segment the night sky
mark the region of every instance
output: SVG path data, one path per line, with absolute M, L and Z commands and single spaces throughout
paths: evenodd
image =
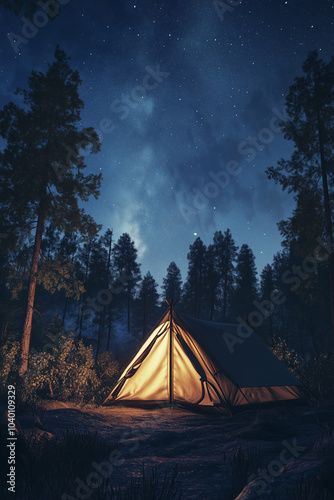
M 282 115 L 288 87 L 301 72 L 301 65 L 310 50 L 318 49 L 321 57 L 327 60 L 333 55 L 334 2 L 329 0 L 247 0 L 226 2 L 226 12 L 218 3 L 201 0 L 195 2 L 128 0 L 63 0 L 62 13 L 51 22 L 45 15 L 35 19 L 40 26 L 32 33 L 16 15 L 0 6 L 1 42 L 0 47 L 0 108 L 10 100 L 20 101 L 13 93 L 17 86 L 24 86 L 32 69 L 45 71 L 47 63 L 52 61 L 56 43 L 71 57 L 71 66 L 79 70 L 82 79 L 81 96 L 85 103 L 81 126 L 94 126 L 99 132 L 102 144 L 101 153 L 87 157 L 88 170 L 104 174 L 100 199 L 89 201 L 87 209 L 104 228 L 113 228 L 115 239 L 127 231 L 137 245 L 143 275 L 149 270 L 160 284 L 170 262 L 175 261 L 186 279 L 187 251 L 198 234 L 207 245 L 211 242 L 214 231 L 230 228 L 237 245 L 248 244 L 254 251 L 259 272 L 280 248 L 281 239 L 276 223 L 289 216 L 294 205 L 293 199 L 266 177 L 264 169 L 291 155 L 292 145 L 284 140 L 277 126 Z M 31 36 L 25 43 L 16 44 L 8 39 L 8 33 Z

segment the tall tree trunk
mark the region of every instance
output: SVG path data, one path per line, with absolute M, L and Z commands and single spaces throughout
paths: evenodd
M 332 233 L 332 221 L 330 203 L 328 188 L 327 172 L 323 136 L 322 125 L 319 108 L 317 114 L 319 138 L 319 142 L 321 165 L 321 169 L 323 189 L 324 201 L 325 225 L 327 243 L 328 261 L 329 273 L 330 295 L 331 314 L 332 332 L 334 336 L 334 256 L 332 244 L 333 240 Z
M 68 302 L 68 298 L 66 295 L 65 298 L 64 308 L 63 312 L 62 321 L 61 325 L 64 326 L 65 320 L 67 309 Z
M 273 339 L 273 320 L 272 315 L 270 315 L 269 320 L 270 336 L 270 341 L 274 340 Z
M 223 315 L 224 321 L 226 317 L 227 305 L 227 286 L 228 280 L 227 275 L 227 271 L 225 271 L 224 282 L 223 288 L 224 292 L 223 303 Z M 227 264 L 226 265 L 227 267 Z
M 314 323 L 313 318 L 312 310 L 310 307 L 310 334 L 312 345 L 313 355 L 315 356 L 318 354 L 317 341 L 315 333 Z
M 104 321 L 104 310 L 103 310 L 100 315 L 99 322 L 98 334 L 95 361 L 97 364 L 98 356 L 100 351 L 101 339 L 103 329 Z
M 215 302 L 215 289 L 216 288 L 212 287 L 211 293 L 210 316 L 210 321 L 214 320 L 213 319 L 214 310 Z
M 0 339 L 1 343 L 5 338 L 7 333 L 7 329 L 9 321 L 9 316 L 7 316 L 7 319 L 6 317 L 5 322 L 2 327 Z
M 106 279 L 106 289 L 109 289 L 109 282 L 111 262 L 112 241 L 113 232 L 111 230 L 111 233 L 108 248 L 108 258 L 107 262 Z M 111 303 L 112 301 L 110 299 L 108 310 L 108 334 L 106 350 L 109 351 L 111 334 Z
M 198 318 L 202 317 L 201 316 L 202 308 L 202 290 L 203 286 L 202 271 L 202 261 L 200 264 L 199 287 L 199 291 L 198 298 L 199 296 L 198 311 Z
M 90 263 L 91 245 L 91 241 L 89 241 L 88 244 L 86 265 L 85 269 L 84 286 L 84 287 L 86 291 L 87 286 L 88 275 Z M 78 339 L 79 341 L 82 337 L 83 316 L 84 310 L 84 297 L 86 292 L 82 293 L 82 302 L 80 310 L 81 313 L 79 327 Z
M 143 340 L 145 338 L 146 326 L 146 298 L 144 294 L 143 309 L 143 325 L 142 336 Z
M 111 334 L 112 319 L 112 315 L 111 310 L 112 312 L 112 306 L 111 301 L 109 305 L 108 318 L 108 334 L 106 350 L 109 351 L 110 346 Z
M 40 203 L 39 208 L 39 212 L 36 231 L 30 277 L 28 291 L 27 305 L 21 341 L 19 375 L 22 377 L 28 368 L 29 351 L 30 345 L 32 323 L 32 319 L 34 306 L 37 278 L 38 264 L 39 260 L 42 236 L 44 227 L 45 215 L 45 199 L 43 198 Z
M 84 295 L 82 295 L 82 301 L 80 309 L 80 316 L 79 327 L 78 340 L 81 340 L 82 336 L 83 317 L 84 311 Z
M 130 296 L 131 292 L 129 284 L 127 287 L 128 288 L 127 291 L 127 325 L 128 333 L 130 333 Z
M 65 300 L 63 312 L 62 321 L 62 326 L 64 326 L 67 311 L 68 303 L 68 298 L 65 293 Z M 74 253 L 71 260 L 72 268 L 73 271 L 74 261 Z

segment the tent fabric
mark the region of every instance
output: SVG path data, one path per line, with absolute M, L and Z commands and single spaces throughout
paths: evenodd
M 254 332 L 240 343 L 235 345 L 233 352 L 230 352 L 223 336 L 226 332 L 240 339 L 237 330 L 241 330 L 243 325 L 239 325 L 216 323 L 194 319 L 184 315 L 179 315 L 182 322 L 211 357 L 216 360 L 217 364 L 223 368 L 233 382 L 242 387 L 291 385 L 300 385 L 297 380 L 267 347 Z M 247 329 L 251 330 L 248 324 Z
M 229 415 L 241 407 L 257 404 L 300 399 L 298 388 L 300 383 L 253 332 L 236 345 L 234 349 L 230 349 L 224 338 L 225 333 L 237 336 L 240 325 L 220 324 L 199 320 L 183 315 L 179 315 L 171 308 L 138 348 L 132 359 L 123 372 L 115 386 L 103 404 L 107 405 L 118 404 L 136 405 L 165 403 L 194 408 L 217 408 Z

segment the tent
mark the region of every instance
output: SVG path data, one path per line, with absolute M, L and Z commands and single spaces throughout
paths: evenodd
M 171 302 L 170 307 L 159 323 L 143 341 L 103 404 L 107 406 L 115 404 L 142 406 L 165 404 L 190 408 L 216 408 L 228 414 L 248 405 L 300 399 L 299 389 L 300 383 L 246 324 L 242 325 L 226 324 L 203 321 L 176 313 Z

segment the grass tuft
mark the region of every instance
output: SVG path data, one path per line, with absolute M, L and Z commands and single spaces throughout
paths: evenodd
M 115 476 L 112 474 L 113 468 L 110 461 L 111 473 L 98 473 L 93 464 L 108 463 L 111 451 L 118 453 L 117 447 L 109 444 L 95 434 L 77 434 L 73 432 L 68 432 L 63 438 L 44 442 L 42 446 L 36 446 L 34 438 L 30 439 L 25 448 L 17 451 L 16 486 L 15 500 L 71 500 L 83 497 L 98 500 L 181 500 L 181 493 L 176 483 L 176 479 L 178 471 L 176 466 L 170 473 L 167 469 L 163 475 L 155 468 L 148 471 L 143 468 L 142 476 L 135 479 L 127 480 L 124 486 L 117 485 Z M 8 492 L 5 474 L 1 474 L 0 485 L 0 499 L 13 498 L 13 494 Z M 1 447 L 0 465 L 3 472 L 6 468 L 7 452 L 5 447 Z
M 231 483 L 231 490 L 229 495 L 228 500 L 234 500 L 240 493 L 248 483 L 250 475 L 255 474 L 260 466 L 261 466 L 259 450 L 255 448 L 251 450 L 247 448 L 240 448 L 234 455 L 231 461 L 231 470 L 232 474 Z

